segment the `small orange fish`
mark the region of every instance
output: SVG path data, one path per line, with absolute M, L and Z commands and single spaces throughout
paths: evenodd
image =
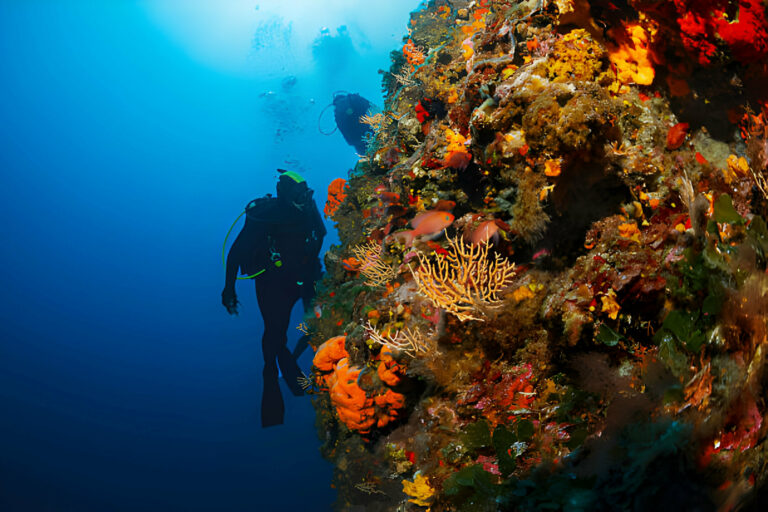
M 511 232 L 512 229 L 510 225 L 500 219 L 494 219 L 494 221 L 499 228 L 503 231 L 507 232 Z
M 383 206 L 378 206 L 380 207 L 372 207 L 370 210 L 370 215 L 374 217 L 382 217 L 386 212 L 387 208 Z
M 434 210 L 445 211 L 452 211 L 456 205 L 456 201 L 442 199 L 438 201 L 434 206 Z
M 400 202 L 400 197 L 397 193 L 389 191 L 386 186 L 382 184 L 375 187 L 374 192 L 381 201 L 388 204 Z
M 422 235 L 433 235 L 438 234 L 450 225 L 454 220 L 453 214 L 443 211 L 433 210 L 429 210 L 416 215 L 411 221 L 412 230 L 398 232 L 392 235 L 402 241 L 407 247 L 411 246 L 415 238 Z
M 474 229 L 470 233 L 468 237 L 469 241 L 474 245 L 476 245 L 487 242 L 492 239 L 494 242 L 498 241 L 499 236 L 498 232 L 500 228 L 499 227 L 495 220 L 487 220 L 482 222 Z
M 389 204 L 396 203 L 400 201 L 400 197 L 398 193 L 385 191 L 378 194 L 379 199 L 383 202 Z
M 404 207 L 400 205 L 390 205 L 386 211 L 386 215 L 390 215 L 394 218 L 401 217 L 406 214 L 408 210 Z

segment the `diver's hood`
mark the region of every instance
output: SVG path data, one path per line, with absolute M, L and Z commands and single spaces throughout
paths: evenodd
M 306 181 L 302 181 L 298 182 L 286 173 L 281 175 L 277 187 L 278 198 L 292 203 L 297 207 L 301 209 L 303 206 L 312 201 L 314 191 L 308 187 Z

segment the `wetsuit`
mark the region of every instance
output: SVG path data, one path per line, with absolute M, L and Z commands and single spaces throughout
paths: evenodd
M 361 122 L 360 118 L 368 113 L 371 106 L 370 102 L 358 94 L 341 94 L 334 97 L 333 103 L 335 119 L 338 127 L 347 143 L 355 147 L 356 151 L 360 154 L 365 154 L 366 150 L 365 138 L 373 133 L 370 126 Z
M 254 278 L 257 298 L 264 324 L 264 333 L 262 339 L 264 389 L 262 399 L 262 426 L 283 424 L 284 406 L 278 382 L 278 365 L 292 393 L 297 396 L 304 394 L 297 380 L 301 372 L 287 345 L 287 331 L 292 309 L 297 300 L 302 299 L 306 311 L 314 295 L 314 284 L 322 274 L 318 256 L 326 231 L 318 210 L 311 196 L 297 207 L 290 197 L 282 199 L 279 188 L 278 198 L 265 198 L 253 201 L 246 210 L 246 223 L 231 248 L 227 259 L 225 288 L 221 299 L 231 313 L 229 303 L 236 313 L 236 297 L 234 290 L 238 269 L 248 276 L 265 270 Z

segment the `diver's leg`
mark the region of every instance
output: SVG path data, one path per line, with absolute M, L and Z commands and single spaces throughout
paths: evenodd
M 314 282 L 306 283 L 300 287 L 300 296 L 303 308 L 305 314 L 312 309 L 312 301 L 315 295 L 314 286 Z M 292 353 L 293 358 L 297 361 L 309 345 L 310 336 L 305 333 L 298 341 Z
M 294 396 L 302 396 L 304 392 L 298 380 L 302 373 L 300 367 L 298 366 L 297 359 L 290 351 L 287 346 L 287 335 L 278 350 L 277 357 L 280 369 L 287 385 Z M 286 307 L 287 315 L 285 321 L 286 331 L 290 320 L 290 314 L 294 305 L 299 298 L 299 287 L 292 284 L 292 286 L 284 288 L 285 298 L 291 304 Z
M 262 339 L 262 349 L 264 358 L 263 381 L 263 391 L 261 408 L 262 418 L 262 426 L 265 427 L 282 424 L 284 415 L 284 404 L 279 385 L 277 360 L 280 348 L 287 343 L 286 333 L 292 305 L 288 303 L 284 296 L 268 280 L 256 281 L 256 290 L 259 307 L 263 318 L 264 326 L 264 333 Z
M 298 361 L 299 358 L 303 353 L 309 345 L 309 341 L 310 337 L 308 334 L 304 334 L 298 341 L 292 353 L 292 356 L 295 361 Z

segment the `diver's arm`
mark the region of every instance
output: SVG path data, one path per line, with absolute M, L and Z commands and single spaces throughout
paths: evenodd
M 229 314 L 238 314 L 237 308 L 238 304 L 237 297 L 235 290 L 235 285 L 239 268 L 240 254 L 242 250 L 241 238 L 242 230 L 230 249 L 227 257 L 225 275 L 225 286 L 221 294 L 223 304 Z
M 312 247 L 314 254 L 319 254 L 320 249 L 322 246 L 323 240 L 327 232 L 323 221 L 316 203 L 312 200 L 312 206 L 310 210 L 312 228 L 315 236 Z
M 233 244 L 228 254 L 226 263 L 225 286 L 225 290 L 232 290 L 234 292 L 238 269 L 239 269 L 239 255 L 240 253 L 238 241 L 240 241 L 239 235 Z
M 225 286 L 222 292 L 222 303 L 230 314 L 237 314 L 237 307 L 238 303 L 235 288 L 238 273 L 240 266 L 247 254 L 248 247 L 251 246 L 256 235 L 254 228 L 246 220 L 246 223 L 232 245 L 227 256 L 225 275 Z

